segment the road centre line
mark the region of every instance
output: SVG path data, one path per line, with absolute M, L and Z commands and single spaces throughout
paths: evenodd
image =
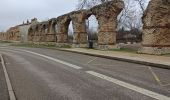
M 54 58 L 41 54 L 30 51 L 27 50 L 15 49 L 16 50 L 22 51 L 33 54 L 39 56 L 43 57 L 50 60 L 54 61 L 58 63 L 60 63 L 64 65 L 66 65 L 75 69 L 81 69 L 83 68 L 76 65 L 74 65 L 70 63 L 64 61 Z
M 86 71 L 86 73 L 90 74 L 97 77 L 108 81 L 118 85 L 134 91 L 150 97 L 158 100 L 170 100 L 170 97 L 168 97 L 164 95 L 157 93 L 154 92 L 140 87 L 127 83 L 114 78 L 109 77 L 105 75 L 92 71 Z

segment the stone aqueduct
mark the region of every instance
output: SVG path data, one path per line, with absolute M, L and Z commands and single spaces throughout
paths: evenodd
M 49 21 L 31 25 L 30 29 L 29 30 L 29 41 L 38 42 L 48 42 L 67 43 L 68 41 L 68 28 L 71 21 L 72 21 L 74 34 L 73 43 L 81 47 L 84 47 L 87 43 L 86 21 L 91 15 L 94 15 L 98 21 L 99 25 L 98 44 L 102 46 L 107 44 L 109 48 L 110 47 L 115 45 L 113 44 L 116 44 L 116 28 L 117 22 L 116 24 L 118 14 L 121 12 L 124 6 L 123 2 L 120 0 L 114 0 L 114 1 L 102 4 L 94 7 L 88 10 L 84 10 L 74 11 L 64 15 L 60 16 L 56 18 L 50 19 Z M 57 29 L 56 27 L 57 25 Z
M 122 0 L 113 0 L 115 1 L 107 2 L 105 3 L 94 7 L 88 10 L 84 10 L 74 11 L 64 15 L 49 20 L 49 21 L 37 23 L 32 23 L 28 31 L 28 38 L 29 42 L 56 42 L 59 44 L 68 43 L 68 28 L 71 21 L 72 20 L 74 33 L 73 44 L 78 46 L 79 47 L 84 47 L 87 43 L 86 21 L 91 15 L 94 15 L 98 21 L 99 25 L 98 42 L 98 46 L 99 48 L 106 47 L 109 49 L 114 47 L 116 44 L 116 39 L 117 17 L 119 13 L 123 10 L 124 4 Z M 149 6 L 145 12 L 143 19 L 144 26 L 143 27 L 143 37 L 142 48 L 138 52 L 154 54 L 163 53 L 170 53 L 170 0 L 151 0 L 149 4 Z

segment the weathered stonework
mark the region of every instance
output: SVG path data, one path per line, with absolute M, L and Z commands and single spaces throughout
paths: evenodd
M 57 19 L 57 34 L 56 32 L 57 37 L 56 40 L 57 38 L 57 43 L 68 43 L 68 29 L 71 19 L 69 16 L 69 14 L 64 14 L 66 15 L 59 16 Z
M 7 31 L 6 35 L 7 33 L 7 40 L 13 42 L 15 42 L 20 41 L 21 37 L 19 33 L 19 26 L 14 26 L 16 27 L 12 27 L 8 30 Z
M 86 46 L 85 47 L 88 45 L 84 45 L 82 44 L 87 44 L 87 39 L 86 24 L 86 19 L 88 15 L 88 11 L 84 10 L 78 10 L 80 11 L 76 11 L 72 12 L 69 14 L 72 21 L 74 34 L 73 41 L 74 47 L 81 47 L 84 46 L 82 47 Z
M 35 17 L 34 19 L 32 19 L 30 27 L 28 30 L 28 42 L 36 42 L 38 40 L 36 39 L 37 37 L 38 32 L 37 34 L 38 31 L 38 25 L 39 23 Z
M 48 30 L 46 36 L 46 42 L 56 42 L 56 31 L 55 27 L 57 23 L 56 22 L 56 18 L 53 18 L 49 20 L 48 23 Z
M 95 15 L 98 21 L 99 25 L 98 41 L 99 49 L 110 49 L 116 46 L 109 46 L 110 45 L 116 45 L 116 35 L 117 31 L 116 33 L 117 23 L 117 19 L 118 13 L 119 15 L 122 10 L 124 6 L 124 4 L 122 0 L 113 0 L 115 1 L 105 3 L 94 7 L 91 9 L 90 9 L 93 15 Z M 106 48 L 101 48 L 103 47 L 108 47 Z M 107 46 L 105 45 L 109 45 Z
M 143 46 L 140 50 L 139 52 L 143 53 L 156 54 L 161 54 L 170 53 L 170 0 L 151 0 L 147 9 L 147 10 L 144 15 L 143 20 L 144 25 L 143 34 L 143 40 L 142 44 Z
M 0 32 L 0 41 L 6 41 L 7 40 L 7 36 L 5 32 Z

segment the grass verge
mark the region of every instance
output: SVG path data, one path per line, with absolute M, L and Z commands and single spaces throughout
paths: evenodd
M 49 48 L 53 49 L 58 48 L 71 48 L 71 46 L 69 45 L 67 45 L 65 44 L 66 45 L 56 46 L 56 44 L 52 43 L 42 43 L 44 44 L 36 43 L 37 44 L 33 43 L 16 43 L 14 44 L 9 45 L 11 46 L 24 47 L 38 48 Z
M 131 53 L 137 53 L 137 50 L 132 49 L 128 48 L 121 48 L 119 49 L 112 49 L 111 51 L 126 52 Z

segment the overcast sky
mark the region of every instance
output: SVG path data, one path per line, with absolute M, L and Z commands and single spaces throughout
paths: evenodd
M 23 23 L 24 20 L 26 22 L 27 19 L 31 20 L 29 19 L 36 17 L 41 21 L 46 20 L 49 18 L 53 18 L 61 15 L 72 11 L 75 10 L 77 3 L 78 0 L 1 0 L 0 7 L 0 31 L 4 31 L 10 27 L 19 24 Z

